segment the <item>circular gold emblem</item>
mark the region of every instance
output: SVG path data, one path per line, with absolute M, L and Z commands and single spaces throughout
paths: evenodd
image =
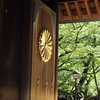
M 39 38 L 39 48 L 41 57 L 44 62 L 46 62 L 51 58 L 52 50 L 52 42 L 50 34 L 51 33 L 47 31 L 49 30 L 42 30 L 42 31 Z

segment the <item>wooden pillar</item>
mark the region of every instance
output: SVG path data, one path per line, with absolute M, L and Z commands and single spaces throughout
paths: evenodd
M 31 52 L 32 34 L 32 22 L 33 16 L 32 18 L 33 12 L 33 0 L 0 0 L 0 95 L 2 95 L 0 98 L 0 100 L 29 100 L 30 98 L 30 86 L 31 62 Z
M 33 32 L 33 22 L 34 6 L 33 1 L 35 0 L 0 0 L 0 100 L 30 100 L 31 88 L 31 71 L 32 63 L 32 50 Z M 56 12 L 56 40 L 54 46 L 55 44 L 55 53 L 54 57 L 55 63 L 55 75 L 54 92 L 54 100 L 57 100 L 57 75 L 58 51 L 58 5 L 57 0 L 55 1 L 57 2 L 52 2 L 52 0 L 50 4 L 48 4 L 51 9 L 55 12 Z M 52 95 L 48 93 L 46 93 L 49 95 Z M 49 84 L 53 84 L 52 82 Z M 49 78 L 51 79 L 50 75 Z

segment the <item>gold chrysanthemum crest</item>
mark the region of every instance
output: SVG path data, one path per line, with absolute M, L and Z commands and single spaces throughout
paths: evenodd
M 52 40 L 50 34 L 51 33 L 47 31 L 49 30 L 42 30 L 42 31 L 39 37 L 39 48 L 41 57 L 44 62 L 46 62 L 51 58 L 52 50 Z

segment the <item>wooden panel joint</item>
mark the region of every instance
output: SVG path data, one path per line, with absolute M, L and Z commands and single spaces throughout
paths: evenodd
M 87 13 L 90 20 L 92 17 L 91 9 L 90 9 L 88 1 L 84 1 L 84 3 L 86 7 Z
M 59 7 L 59 18 L 62 22 L 64 19 L 64 17 L 62 12 L 60 8 L 60 5 Z
M 68 3 L 65 3 L 65 7 L 67 11 L 70 21 L 71 20 L 73 19 L 72 13 Z
M 100 19 L 100 10 L 99 1 L 98 0 L 94 0 L 96 7 L 97 12 Z
M 79 19 L 82 19 L 82 15 L 80 7 L 78 2 L 74 2 L 76 9 Z

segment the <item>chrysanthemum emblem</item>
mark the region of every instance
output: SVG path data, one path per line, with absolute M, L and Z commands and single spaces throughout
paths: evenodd
M 51 58 L 52 50 L 52 40 L 50 34 L 51 33 L 47 31 L 49 30 L 42 30 L 42 31 L 39 38 L 39 48 L 41 57 L 44 62 L 50 61 L 48 60 Z

